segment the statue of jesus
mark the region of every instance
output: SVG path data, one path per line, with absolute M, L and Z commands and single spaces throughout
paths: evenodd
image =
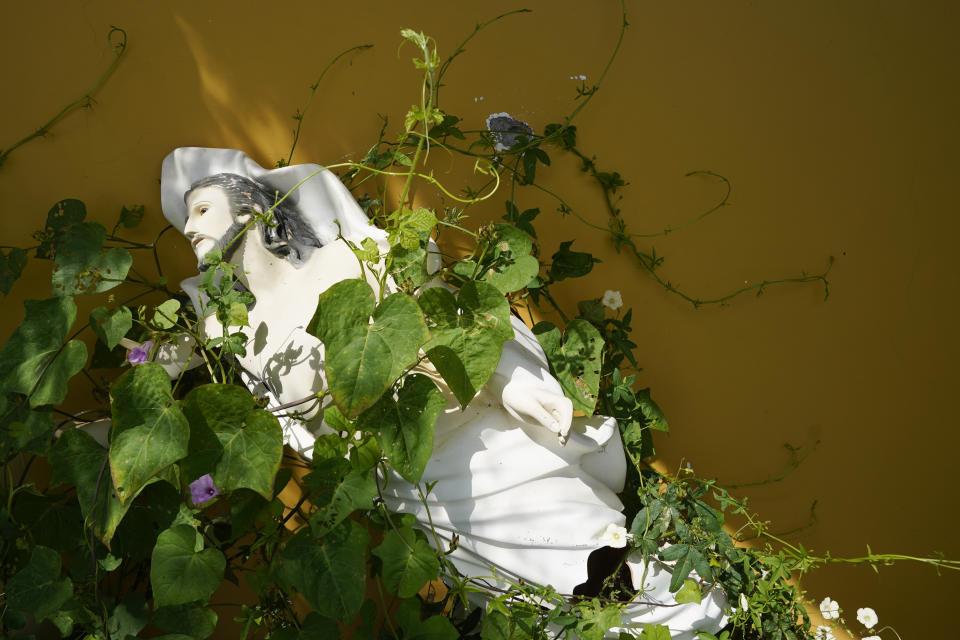
M 432 526 L 445 545 L 457 537 L 457 549 L 449 556 L 461 573 L 504 587 L 492 574 L 552 587 L 569 595 L 588 580 L 588 557 L 604 545 L 601 538 L 609 526 L 623 527 L 625 520 L 617 493 L 624 488 L 625 458 L 616 421 L 610 417 L 574 418 L 570 400 L 565 397 L 535 337 L 521 321 L 512 319 L 515 338 L 507 342 L 495 374 L 464 411 L 439 376 L 431 375 L 449 402 L 436 422 L 433 453 L 420 481 L 436 485 L 423 502 L 417 489 L 394 473 L 382 493 L 389 509 L 415 515 L 422 527 Z M 249 327 L 245 354 L 237 358 L 249 388 L 279 406 L 313 396 L 325 388 L 324 344 L 306 331 L 321 293 L 340 280 L 364 277 L 364 270 L 349 246 L 371 237 L 385 253 L 389 248 L 384 231 L 375 228 L 337 176 L 311 163 L 267 171 L 239 150 L 179 148 L 163 161 L 161 188 L 164 215 L 190 242 L 202 272 L 208 252 L 218 249 L 237 269 L 238 282 L 256 297 L 248 311 Z M 693 639 L 696 631 L 716 632 L 725 622 L 726 601 L 720 588 L 710 590 L 700 603 L 677 605 L 669 591 L 670 567 L 630 556 L 625 562 L 642 597 L 624 610 L 624 631 L 650 624 L 667 624 L 676 638 Z M 285 442 L 309 459 L 315 436 L 328 431 L 317 402 L 297 418 L 284 420 Z M 222 336 L 225 331 L 213 313 L 205 314 L 206 301 L 198 289 L 203 274 L 185 280 L 181 285 L 202 317 L 198 331 L 206 338 Z M 264 213 L 289 191 L 290 195 L 273 210 L 274 226 L 258 222 L 244 232 L 256 215 Z M 183 343 L 178 354 L 163 357 L 183 361 L 191 346 Z

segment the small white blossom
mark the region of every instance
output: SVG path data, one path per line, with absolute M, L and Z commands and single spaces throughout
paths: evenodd
M 839 618 L 839 612 L 840 608 L 838 603 L 827 596 L 820 604 L 819 607 L 821 613 L 824 619 L 831 620 Z
M 599 537 L 601 543 L 612 548 L 625 548 L 628 538 L 627 530 L 623 527 L 610 523 Z
M 745 594 L 741 593 L 739 597 L 740 608 L 746 613 L 749 609 L 749 602 Z
M 606 290 L 603 295 L 602 300 L 602 304 L 612 310 L 618 310 L 624 305 L 620 291 Z
M 830 627 L 826 626 L 820 625 L 814 635 L 817 640 L 835 640 L 835 637 Z
M 871 629 L 877 625 L 878 621 L 877 615 L 872 608 L 866 607 L 868 608 L 857 608 L 857 620 L 867 628 Z

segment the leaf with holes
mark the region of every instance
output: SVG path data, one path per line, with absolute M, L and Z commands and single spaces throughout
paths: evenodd
M 304 477 L 303 483 L 312 490 L 311 501 L 316 509 L 311 516 L 309 521 L 314 537 L 320 538 L 358 509 L 369 509 L 373 507 L 373 498 L 378 494 L 374 473 L 368 470 L 353 469 L 347 460 L 338 457 L 318 460 L 315 456 L 314 463 L 314 471 Z
M 126 249 L 115 247 L 103 251 L 103 245 L 107 232 L 101 224 L 90 222 L 74 224 L 59 237 L 55 246 L 55 254 L 52 281 L 53 296 L 101 292 L 114 288 L 123 282 L 132 264 L 132 257 Z
M 532 330 L 543 348 L 551 367 L 551 371 L 563 387 L 565 395 L 573 401 L 574 409 L 589 415 L 593 414 L 598 400 L 603 343 L 603 338 L 593 325 L 583 319 L 575 319 L 567 325 L 566 335 L 561 338 L 560 330 L 550 322 L 541 322 L 534 326 Z
M 395 470 L 407 481 L 415 484 L 419 481 L 432 452 L 435 422 L 446 403 L 443 394 L 428 377 L 421 375 L 412 375 L 405 380 L 396 400 L 388 395 L 383 397 L 373 406 L 359 416 L 358 427 L 364 431 L 374 433 L 381 448 Z

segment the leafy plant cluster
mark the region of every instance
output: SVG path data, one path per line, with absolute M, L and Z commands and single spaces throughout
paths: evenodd
M 677 603 L 699 601 L 711 589 L 723 589 L 731 606 L 731 625 L 719 637 L 810 638 L 810 624 L 791 576 L 833 559 L 788 546 L 744 548 L 725 526 L 728 512 L 747 519 L 746 531 L 773 537 L 743 504 L 716 483 L 683 471 L 674 476 L 656 473 L 642 463 L 653 451 L 651 430 L 667 430 L 667 422 L 646 389 L 637 389 L 631 310 L 621 314 L 597 298 L 580 301 L 574 315 L 561 310 L 550 290 L 557 283 L 589 274 L 598 259 L 563 242 L 550 256 L 536 234 L 537 209 L 520 205 L 522 188 L 542 189 L 536 179 L 554 153 L 575 153 L 602 187 L 616 247 L 628 246 L 653 276 L 662 259 L 639 250 L 611 196 L 626 185 L 619 173 L 603 173 L 579 149 L 572 119 L 600 87 L 583 87 L 571 116 L 498 151 L 498 131 L 463 131 L 459 119 L 438 107 L 442 75 L 472 37 L 490 22 L 479 26 L 453 54 L 442 61 L 433 40 L 411 29 L 401 32 L 423 74 L 420 99 L 406 114 L 403 130 L 393 141 L 381 136 L 361 162 L 337 165 L 374 223 L 387 231 L 390 248 L 384 254 L 373 240 L 352 248 L 379 288 L 361 279 L 339 282 L 321 295 L 308 331 L 325 345 L 327 389 L 290 406 L 270 407 L 238 382 L 237 356 L 245 353 L 253 295 L 238 284 L 241 274 L 214 251 L 201 287 L 224 330 L 224 337 L 205 338 L 197 328 L 205 309 L 194 309 L 186 296 L 169 290 L 154 243 L 136 243 L 121 234 L 141 222 L 143 208 L 124 208 L 112 231 L 86 219 L 83 203 L 65 199 L 51 209 L 34 247 L 0 252 L 0 290 L 7 294 L 29 258 L 52 261 L 51 298 L 27 301 L 24 321 L 0 351 L 0 449 L 6 479 L 0 505 L 0 632 L 30 635 L 52 625 L 63 637 L 124 639 L 148 632 L 173 640 L 210 637 L 226 614 L 242 625 L 242 636 L 287 640 L 315 638 L 477 638 L 604 637 L 628 603 L 645 601 L 615 569 L 590 595 L 559 594 L 548 585 L 517 584 L 499 591 L 458 573 L 435 532 L 417 527 L 414 516 L 390 512 L 379 493 L 392 471 L 416 486 L 432 453 L 434 423 L 447 401 L 427 371 L 436 372 L 464 408 L 485 385 L 497 366 L 504 342 L 512 338 L 511 313 L 534 315 L 544 305 L 558 312 L 562 326 L 543 321 L 532 326 L 556 377 L 579 413 L 615 416 L 631 463 L 626 492 L 630 550 L 672 567 L 671 591 Z M 280 421 L 322 405 L 324 421 L 338 433 L 318 437 L 311 462 L 285 452 Z M 435 179 L 425 165 L 439 148 L 473 159 L 483 185 L 454 195 Z M 160 364 L 139 359 L 192 342 L 202 366 L 171 379 Z M 470 208 L 493 197 L 503 180 L 510 184 L 502 221 L 467 230 L 463 223 Z M 99 406 L 79 414 L 62 410 L 70 379 L 81 374 L 93 381 Z M 458 206 L 441 210 L 410 206 L 410 187 L 417 178 L 438 188 Z M 453 232 L 469 235 L 473 248 L 464 256 L 445 255 L 440 271 L 428 268 L 435 244 Z M 257 602 L 226 609 L 212 597 L 225 582 L 249 586 Z M 76 296 L 100 296 L 102 303 L 78 329 Z M 395 205 L 386 204 L 384 177 L 403 177 L 405 186 Z M 644 640 L 669 639 L 667 627 L 652 625 L 642 630 Z M 92 359 L 80 335 L 89 328 L 97 338 Z M 298 114 L 290 163 L 307 107 Z M 865 561 L 875 565 L 893 558 L 871 554 Z M 249 224 L 271 224 L 271 210 Z M 577 214 L 558 196 L 560 213 Z M 418 484 L 423 502 L 433 487 Z M 423 287 L 439 277 L 447 287 Z M 158 275 L 145 277 L 151 258 Z M 295 504 L 283 491 L 297 488 Z

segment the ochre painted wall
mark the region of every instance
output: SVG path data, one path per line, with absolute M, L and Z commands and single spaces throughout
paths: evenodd
M 567 303 L 617 288 L 633 311 L 642 378 L 669 418 L 673 433 L 658 440 L 659 461 L 669 469 L 689 461 L 699 473 L 737 484 L 777 476 L 790 463 L 784 443 L 816 451 L 783 482 L 742 490 L 754 508 L 781 531 L 807 524 L 811 502 L 817 500 L 816 523 L 789 539 L 818 550 L 851 557 L 874 551 L 960 557 L 953 463 L 960 439 L 954 403 L 960 338 L 955 329 L 960 288 L 953 244 L 960 223 L 954 190 L 958 169 L 957 4 L 948 2 L 812 1 L 802 2 L 628 2 L 630 24 L 623 47 L 600 92 L 576 120 L 583 149 L 629 181 L 620 207 L 634 231 L 654 232 L 687 219 L 713 204 L 724 190 L 715 179 L 683 177 L 691 170 L 713 170 L 733 181 L 731 206 L 684 230 L 650 242 L 665 258 L 663 277 L 704 298 L 759 280 L 820 272 L 834 255 L 829 301 L 817 285 L 769 287 L 761 298 L 745 296 L 724 307 L 694 309 L 656 285 L 602 236 L 570 218 L 561 220 L 550 201 L 529 189 L 518 192 L 522 206 L 541 206 L 546 251 L 568 239 L 604 258 L 588 279 L 561 289 Z M 473 40 L 450 72 L 441 105 L 478 129 L 489 112 L 507 111 L 541 129 L 575 107 L 573 74 L 596 81 L 616 40 L 620 7 L 608 1 L 306 3 L 194 2 L 137 3 L 101 0 L 73 3 L 40 0 L 6 5 L 0 49 L 0 148 L 16 141 L 86 89 L 110 60 L 104 36 L 112 23 L 127 30 L 130 49 L 90 109 L 71 113 L 46 136 L 17 150 L 0 170 L 3 245 L 27 245 L 50 205 L 65 196 L 83 199 L 94 219 L 111 226 L 122 204 L 145 203 L 148 216 L 136 236 L 147 241 L 162 227 L 158 189 L 160 159 L 175 146 L 240 147 L 268 166 L 288 152 L 294 111 L 303 104 L 318 73 L 335 54 L 355 44 L 373 43 L 375 48 L 345 59 L 328 74 L 308 115 L 294 161 L 329 163 L 362 156 L 377 137 L 379 112 L 389 116 L 392 136 L 419 90 L 410 47 L 396 53 L 402 26 L 425 30 L 448 52 L 480 21 L 521 5 L 535 9 L 492 26 Z M 866 567 L 831 567 L 804 580 L 810 599 L 835 598 L 853 622 L 856 607 L 871 606 L 905 638 L 949 637 L 960 578 L 920 566 L 900 565 L 874 573 Z M 606 225 L 599 194 L 558 150 L 548 183 L 598 225 Z M 5 300 L 0 335 L 9 335 L 21 318 L 23 298 L 47 296 L 47 264 L 36 263 Z M 161 249 L 167 263 L 182 265 L 172 279 L 190 275 L 193 257 L 179 237 L 169 233 Z M 497 217 L 499 209 L 477 207 L 476 217 Z

